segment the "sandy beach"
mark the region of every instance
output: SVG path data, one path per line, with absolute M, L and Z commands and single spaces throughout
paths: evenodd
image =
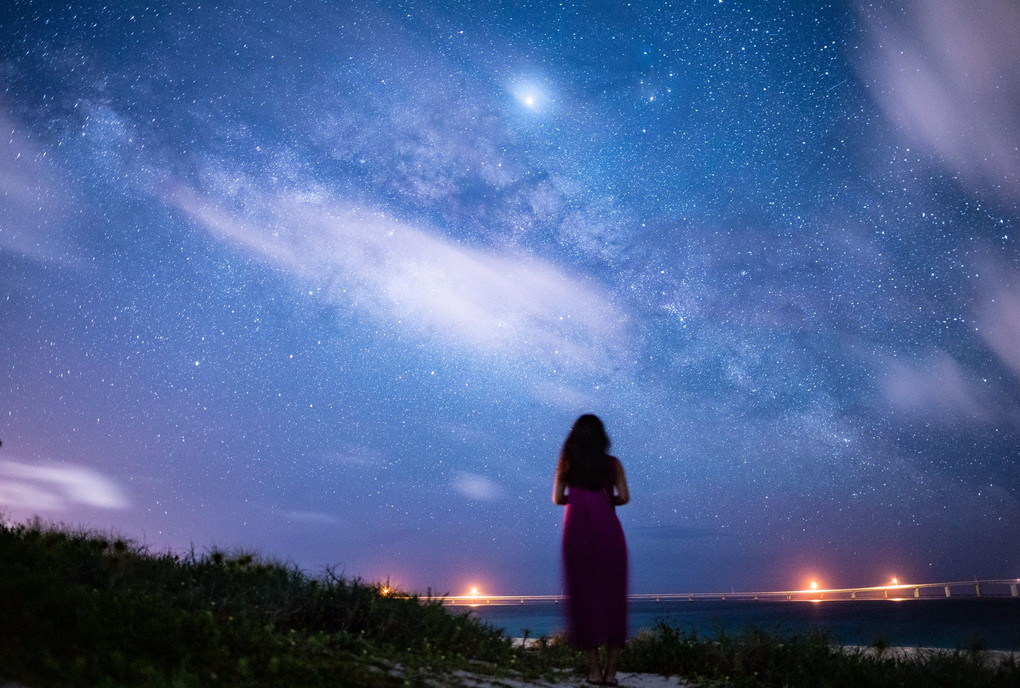
M 499 678 L 467 672 L 456 672 L 450 675 L 451 682 L 436 682 L 436 688 L 448 688 L 454 686 L 463 686 L 467 688 L 576 688 L 588 686 L 581 675 L 564 670 L 562 678 L 554 680 L 540 680 L 530 681 L 508 678 Z M 670 687 L 697 688 L 700 684 L 686 680 L 678 676 L 665 677 L 657 674 L 624 672 L 618 674 L 619 688 L 665 688 Z M 943 648 L 932 648 L 890 647 L 881 652 L 883 657 L 908 660 L 948 652 Z M 993 650 L 982 653 L 989 666 L 1011 658 L 1016 658 L 1019 653 Z M 845 646 L 843 651 L 876 654 L 877 649 L 870 647 Z
M 451 674 L 448 682 L 436 681 L 436 688 L 447 688 L 453 686 L 463 686 L 467 688 L 576 688 L 588 685 L 582 676 L 569 671 L 564 671 L 561 678 L 553 680 L 535 680 L 531 681 L 509 678 L 496 678 L 482 674 L 461 671 Z M 622 672 L 618 674 L 619 688 L 665 688 L 670 687 L 697 688 L 700 684 L 686 680 L 678 676 L 665 676 L 649 673 Z M 881 652 L 884 657 L 908 660 L 946 652 L 945 648 L 905 647 L 890 647 Z M 984 651 L 986 663 L 993 664 L 1016 657 L 1018 653 L 1002 651 Z M 847 646 L 842 649 L 847 652 L 862 652 L 866 654 L 877 654 L 877 650 L 872 647 Z M 524 639 L 519 638 L 514 641 L 519 645 L 524 644 Z
M 564 678 L 553 681 L 525 681 L 506 678 L 495 679 L 491 677 L 462 672 L 456 672 L 452 677 L 457 682 L 451 685 L 463 686 L 467 688 L 576 688 L 588 685 L 581 676 L 564 674 Z M 696 688 L 698 684 L 688 682 L 676 677 L 665 677 L 655 674 L 619 672 L 618 679 L 620 688 L 663 688 L 679 686 L 689 688 Z M 437 683 L 437 688 L 451 684 Z

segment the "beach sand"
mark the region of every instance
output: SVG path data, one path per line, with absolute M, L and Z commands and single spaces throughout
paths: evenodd
M 451 675 L 455 682 L 451 684 L 437 684 L 447 686 L 452 685 L 467 688 L 573 688 L 588 687 L 583 678 L 575 674 L 565 674 L 563 678 L 553 681 L 525 681 L 507 678 L 496 678 L 464 672 L 457 672 Z M 676 677 L 665 677 L 655 674 L 618 672 L 619 688 L 674 688 L 678 686 L 688 688 L 697 688 L 698 684 L 688 682 Z
M 512 688 L 575 688 L 579 686 L 588 686 L 582 677 L 570 672 L 564 672 L 564 677 L 554 682 L 529 682 L 517 680 L 505 679 L 494 680 L 490 677 L 479 676 L 475 678 L 466 673 L 460 675 L 466 680 L 464 685 L 473 688 L 495 688 L 499 687 Z M 620 688 L 665 688 L 673 686 L 681 686 L 691 688 L 696 688 L 697 684 L 685 681 L 676 676 L 670 677 L 646 673 L 618 672 L 618 678 Z M 529 647 L 537 645 L 538 640 L 534 638 L 527 639 L 518 637 L 513 639 L 513 646 L 518 647 Z M 469 683 L 476 678 L 479 683 Z
M 449 682 L 436 682 L 436 688 L 451 688 L 455 687 L 472 688 L 588 688 L 583 678 L 574 672 L 564 671 L 561 678 L 550 681 L 542 680 L 530 681 L 508 678 L 500 678 L 467 672 L 456 672 L 448 677 Z M 621 672 L 617 673 L 620 688 L 697 688 L 701 685 L 676 676 L 664 677 L 658 674 Z M 889 647 L 880 654 L 884 657 L 907 660 L 951 652 L 951 650 L 935 648 Z M 1014 652 L 990 650 L 981 652 L 985 660 L 990 665 L 1012 658 L 1017 658 L 1018 653 Z M 850 652 L 862 652 L 870 655 L 879 653 L 875 648 L 869 647 L 845 646 L 844 650 Z
M 449 675 L 447 683 L 436 681 L 436 688 L 451 688 L 455 687 L 472 688 L 588 688 L 583 677 L 571 671 L 564 671 L 559 679 L 529 681 L 510 678 L 495 678 L 491 676 L 462 671 Z M 620 688 L 697 688 L 700 684 L 675 676 L 665 677 L 657 674 L 624 672 L 618 674 Z M 880 654 L 885 657 L 906 660 L 944 653 L 951 650 L 934 648 L 889 647 Z M 1002 651 L 985 651 L 981 654 L 990 665 L 1007 659 L 1011 657 L 1016 658 L 1018 653 Z M 862 652 L 870 655 L 879 653 L 874 647 L 847 646 L 842 649 L 848 652 Z M 519 646 L 525 644 L 524 639 L 517 638 L 514 643 Z M 529 639 L 528 644 L 533 644 L 533 640 Z

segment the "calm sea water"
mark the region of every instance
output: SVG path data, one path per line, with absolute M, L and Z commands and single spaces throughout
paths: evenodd
M 880 639 L 892 646 L 953 648 L 979 646 L 989 649 L 1020 651 L 1020 599 L 950 599 L 829 601 L 819 602 L 797 601 L 637 601 L 630 604 L 630 634 L 652 628 L 660 620 L 672 626 L 710 636 L 721 630 L 732 634 L 753 627 L 779 634 L 791 634 L 814 630 L 826 631 L 836 642 L 846 645 L 871 645 Z M 471 614 L 494 626 L 503 628 L 511 637 L 522 637 L 526 628 L 532 638 L 564 630 L 561 605 L 549 603 L 517 605 L 480 605 L 471 610 Z

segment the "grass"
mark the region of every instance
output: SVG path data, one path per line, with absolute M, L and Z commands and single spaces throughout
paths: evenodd
M 267 561 L 253 553 L 212 551 L 204 555 L 153 553 L 123 538 L 42 526 L 38 523 L 0 526 L 0 684 L 10 680 L 31 688 L 54 686 L 141 686 L 187 688 L 194 686 L 376 686 L 457 685 L 459 670 L 484 675 L 495 681 L 505 678 L 560 680 L 583 675 L 584 659 L 559 637 L 541 637 L 528 649 L 515 649 L 503 631 L 448 611 L 436 597 L 383 593 L 384 585 L 346 579 L 329 570 L 314 578 L 293 566 Z M 1020 668 L 1014 658 L 993 665 L 977 650 L 922 653 L 910 660 L 876 647 L 873 652 L 842 650 L 822 635 L 781 636 L 753 630 L 737 635 L 698 636 L 662 624 L 630 640 L 621 659 L 621 671 L 678 675 L 705 685 L 781 687 L 856 686 L 879 688 L 922 685 L 926 688 L 1019 686 Z
M 860 649 L 847 649 L 834 644 L 824 632 L 785 636 L 751 628 L 739 634 L 719 633 L 707 639 L 661 623 L 654 629 L 630 640 L 621 659 L 621 670 L 683 676 L 706 685 L 722 685 L 735 687 L 818 688 L 830 687 L 893 688 L 920 686 L 927 688 L 1004 688 L 1020 686 L 1020 664 L 1015 656 L 995 661 L 986 653 L 977 649 L 919 651 L 909 656 L 891 652 L 884 646 Z
M 328 685 L 391 686 L 423 683 L 426 676 L 465 667 L 513 665 L 516 661 L 509 639 L 497 630 L 465 617 L 447 613 L 440 600 L 382 593 L 381 586 L 343 578 L 330 571 L 316 579 L 291 566 L 265 561 L 253 553 L 213 551 L 205 555 L 154 554 L 124 539 L 34 525 L 0 525 L 0 677 L 37 688 L 48 686 L 311 686 Z

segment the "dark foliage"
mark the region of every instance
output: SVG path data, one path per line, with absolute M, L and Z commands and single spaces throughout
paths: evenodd
M 439 600 L 382 592 L 381 586 L 343 578 L 329 571 L 315 579 L 293 567 L 264 561 L 252 554 L 214 551 L 204 556 L 149 553 L 127 541 L 90 533 L 76 533 L 33 525 L 0 526 L 0 677 L 34 685 L 144 685 L 149 686 L 248 685 L 403 685 L 433 663 L 449 669 L 471 661 L 501 662 L 514 656 L 507 639 L 499 632 L 468 618 L 448 613 Z
M 621 660 L 623 670 L 678 675 L 704 683 L 740 687 L 815 688 L 897 688 L 915 686 L 927 688 L 1006 688 L 1020 686 L 1020 665 L 1014 657 L 1001 660 L 975 649 L 919 651 L 908 657 L 879 648 L 852 650 L 833 645 L 826 634 L 783 635 L 752 629 L 738 635 L 719 634 L 707 639 L 661 623 L 652 631 L 629 641 Z

